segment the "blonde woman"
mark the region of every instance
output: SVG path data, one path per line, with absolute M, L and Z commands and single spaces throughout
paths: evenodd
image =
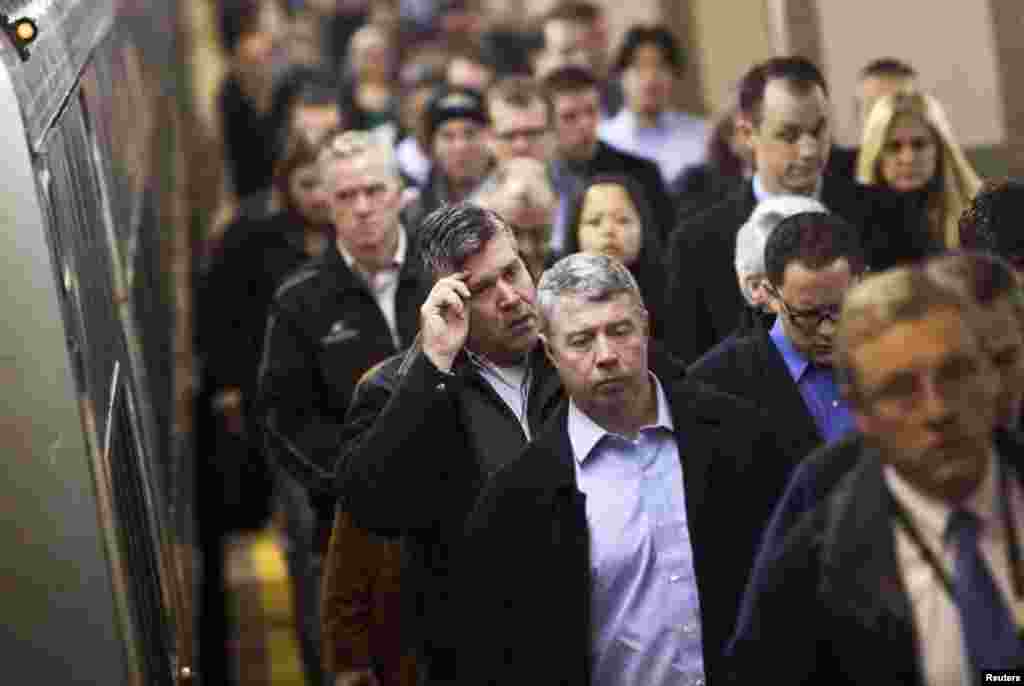
M 901 193 L 921 193 L 930 238 L 935 245 L 950 249 L 960 247 L 958 223 L 960 215 L 980 189 L 981 180 L 968 161 L 953 134 L 952 127 L 941 104 L 932 96 L 920 93 L 897 93 L 885 96 L 876 101 L 866 122 L 857 164 L 857 179 L 860 183 L 881 185 Z

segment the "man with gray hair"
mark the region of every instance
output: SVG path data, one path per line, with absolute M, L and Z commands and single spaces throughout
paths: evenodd
M 768 238 L 781 221 L 787 217 L 803 212 L 828 212 L 827 208 L 818 200 L 812 197 L 796 195 L 781 195 L 767 198 L 758 204 L 745 224 L 739 229 L 736 240 L 735 268 L 741 292 L 748 305 L 760 309 L 766 309 L 769 297 L 765 289 L 766 271 L 764 255 Z
M 736 399 L 651 370 L 648 315 L 635 280 L 625 266 L 608 256 L 578 253 L 562 259 L 544 273 L 537 289 L 544 347 L 570 399 L 522 455 L 495 475 L 469 521 L 460 580 L 463 637 L 458 674 L 465 684 L 577 684 L 645 686 L 715 682 L 719 654 L 731 626 L 771 495 L 741 485 L 760 482 L 759 465 L 780 460 L 774 441 L 755 410 Z
M 311 492 L 322 494 L 333 485 L 333 463 L 341 444 L 341 429 L 354 387 L 365 370 L 410 344 L 418 328 L 418 308 L 426 292 L 415 250 L 399 220 L 402 184 L 392 149 L 367 132 L 347 131 L 328 138 L 322 145 L 319 161 L 329 196 L 330 214 L 338 239 L 318 258 L 284 279 L 272 303 L 265 336 L 266 346 L 260 369 L 260 390 L 268 450 L 275 461 Z M 333 516 L 333 498 L 326 499 L 321 515 L 328 532 Z

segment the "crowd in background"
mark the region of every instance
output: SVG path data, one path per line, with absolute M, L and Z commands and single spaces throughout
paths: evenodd
M 307 684 L 687 684 L 751 682 L 777 669 L 780 683 L 955 683 L 983 668 L 1020 668 L 1024 516 L 1018 426 L 1024 378 L 1024 239 L 1016 226 L 1024 185 L 978 177 L 940 100 L 920 89 L 913 65 L 869 53 L 858 76 L 859 146 L 834 146 L 829 86 L 816 64 L 796 55 L 768 59 L 737 75 L 734 101 L 711 121 L 675 107 L 688 49 L 665 25 L 630 26 L 613 51 L 603 4 L 564 1 L 530 22 L 495 21 L 473 0 L 211 0 L 227 68 L 215 98 L 222 147 L 224 207 L 204 240 L 195 310 L 201 373 L 199 441 L 204 587 L 200 629 L 205 678 L 229 681 L 222 547 L 229 534 L 275 524 L 284 542 L 302 670 Z M 990 527 L 944 538 L 945 519 L 969 510 Z

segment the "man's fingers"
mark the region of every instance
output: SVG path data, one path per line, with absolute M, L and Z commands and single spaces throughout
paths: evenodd
M 471 298 L 471 293 L 464 280 L 468 276 L 468 272 L 456 272 L 441 280 L 437 283 L 443 283 L 449 286 L 463 298 Z

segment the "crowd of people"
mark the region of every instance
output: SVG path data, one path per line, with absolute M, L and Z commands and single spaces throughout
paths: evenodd
M 946 112 L 906 62 L 867 54 L 857 85 L 862 134 L 858 148 L 834 146 L 829 86 L 817 65 L 801 56 L 770 57 L 738 76 L 734 102 L 714 121 L 675 108 L 673 95 L 688 55 L 668 26 L 631 26 L 613 57 L 602 5 L 563 0 L 527 29 L 491 22 L 474 0 L 216 0 L 229 71 L 218 95 L 233 218 L 210 242 L 196 304 L 202 371 L 200 458 L 217 465 L 217 486 L 200 522 L 215 549 L 229 531 L 264 526 L 272 511 L 284 537 L 305 680 L 312 686 L 412 686 L 417 684 L 686 685 L 738 683 L 981 684 L 983 671 L 1024 668 L 1024 439 L 1018 431 L 1024 393 L 1024 238 L 1017 225 L 1024 183 L 982 181 L 958 143 Z M 216 592 L 208 592 L 199 629 L 206 656 L 222 655 L 225 621 Z M 222 583 L 216 562 L 208 560 L 206 584 Z

